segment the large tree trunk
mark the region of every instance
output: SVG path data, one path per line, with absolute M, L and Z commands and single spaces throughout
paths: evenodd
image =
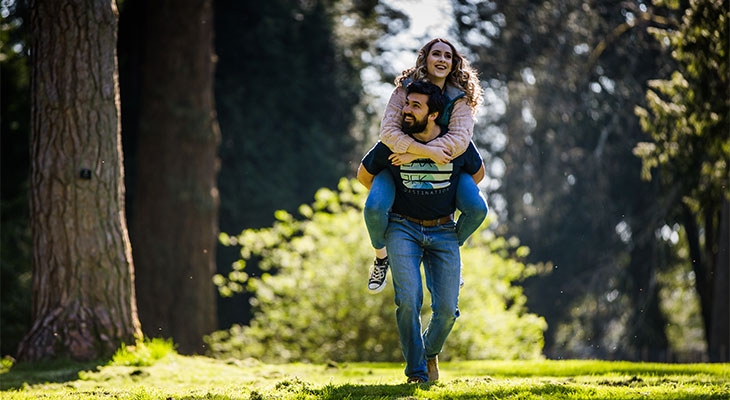
M 109 355 L 123 342 L 132 343 L 142 337 L 135 304 L 131 250 L 124 214 L 124 190 L 119 115 L 116 51 L 117 14 L 114 2 L 109 0 L 80 0 L 30 1 L 31 59 L 31 159 L 30 202 L 33 249 L 33 326 L 18 347 L 19 360 L 29 361 L 68 356 L 75 359 L 86 360 Z
M 147 38 L 142 75 L 140 126 L 138 142 L 136 187 L 132 220 L 132 239 L 137 268 L 137 288 L 141 321 L 147 336 L 172 338 L 182 354 L 203 353 L 203 336 L 216 329 L 216 296 L 212 278 L 215 270 L 218 200 L 216 181 L 218 167 L 217 150 L 220 139 L 213 105 L 213 26 L 211 1 L 191 2 L 163 0 L 147 3 Z

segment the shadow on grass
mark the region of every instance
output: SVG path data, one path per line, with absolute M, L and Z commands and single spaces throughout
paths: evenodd
M 106 365 L 109 360 L 102 360 L 86 362 L 79 362 L 67 360 L 57 360 L 48 362 L 20 363 L 13 365 L 8 371 L 0 372 L 0 391 L 19 389 L 27 385 L 31 385 L 43 383 L 59 383 L 73 381 L 79 379 L 79 372 L 84 371 L 93 370 L 100 366 Z

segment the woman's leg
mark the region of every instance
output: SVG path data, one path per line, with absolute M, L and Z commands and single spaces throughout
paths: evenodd
M 388 223 L 388 213 L 394 201 L 395 195 L 395 185 L 392 177 L 388 171 L 382 171 L 374 177 L 364 208 L 364 216 L 365 222 L 372 245 L 376 250 L 385 248 L 385 234 Z
M 486 200 L 471 175 L 464 173 L 460 173 L 456 197 L 456 206 L 462 212 L 457 222 L 456 229 L 459 246 L 463 245 L 467 239 L 482 223 L 486 217 L 488 212 L 488 208 Z
M 374 263 L 370 270 L 368 282 L 368 289 L 373 293 L 378 293 L 384 289 L 386 280 L 386 274 L 389 266 L 388 255 L 385 240 L 385 235 L 388 225 L 388 213 L 394 201 L 395 195 L 395 185 L 391 174 L 387 171 L 382 171 L 374 177 L 364 208 L 364 217 L 369 236 L 376 255 Z

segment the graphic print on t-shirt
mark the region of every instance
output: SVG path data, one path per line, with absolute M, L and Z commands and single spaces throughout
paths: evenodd
M 442 189 L 450 186 L 450 178 L 453 172 L 453 163 L 443 164 L 438 164 L 421 160 L 416 161 L 400 166 L 400 175 L 404 186 L 409 189 L 427 190 Z

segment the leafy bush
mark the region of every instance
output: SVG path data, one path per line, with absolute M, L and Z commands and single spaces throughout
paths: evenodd
M 356 180 L 341 179 L 337 193 L 324 188 L 316 192 L 314 204 L 300 206 L 301 220 L 283 211 L 276 212 L 276 221 L 272 227 L 245 230 L 238 236 L 220 235 L 221 243 L 240 247 L 241 257 L 228 276 L 215 276 L 215 282 L 223 296 L 246 290 L 252 293 L 253 317 L 249 326 L 234 325 L 228 330 L 216 332 L 206 338 L 212 356 L 242 358 L 253 357 L 269 362 L 307 361 L 317 363 L 330 361 L 402 361 L 396 326 L 392 284 L 378 295 L 371 295 L 366 288 L 368 269 L 373 257 L 362 215 L 366 191 Z M 481 230 L 462 249 L 466 282 L 460 301 L 461 316 L 441 359 L 514 359 L 539 357 L 543 343 L 544 319 L 526 312 L 523 291 L 511 283 L 527 276 L 532 269 L 510 257 L 509 253 L 525 253 L 525 249 Z M 251 277 L 246 271 L 246 265 L 255 262 L 263 274 Z M 424 307 L 424 322 L 428 319 L 429 307 Z
M 444 347 L 444 359 L 493 359 L 508 360 L 541 358 L 544 342 L 543 333 L 548 326 L 544 318 L 528 312 L 522 287 L 512 284 L 536 273 L 535 267 L 525 265 L 517 259 L 527 256 L 528 248 L 521 246 L 515 237 L 508 240 L 496 236 L 490 231 L 482 229 L 474 234 L 461 249 L 463 269 L 462 273 L 465 283 L 459 298 L 460 316 Z
M 134 345 L 122 345 L 115 353 L 109 365 L 126 366 L 149 366 L 168 355 L 176 353 L 172 339 L 153 338 L 140 341 Z

